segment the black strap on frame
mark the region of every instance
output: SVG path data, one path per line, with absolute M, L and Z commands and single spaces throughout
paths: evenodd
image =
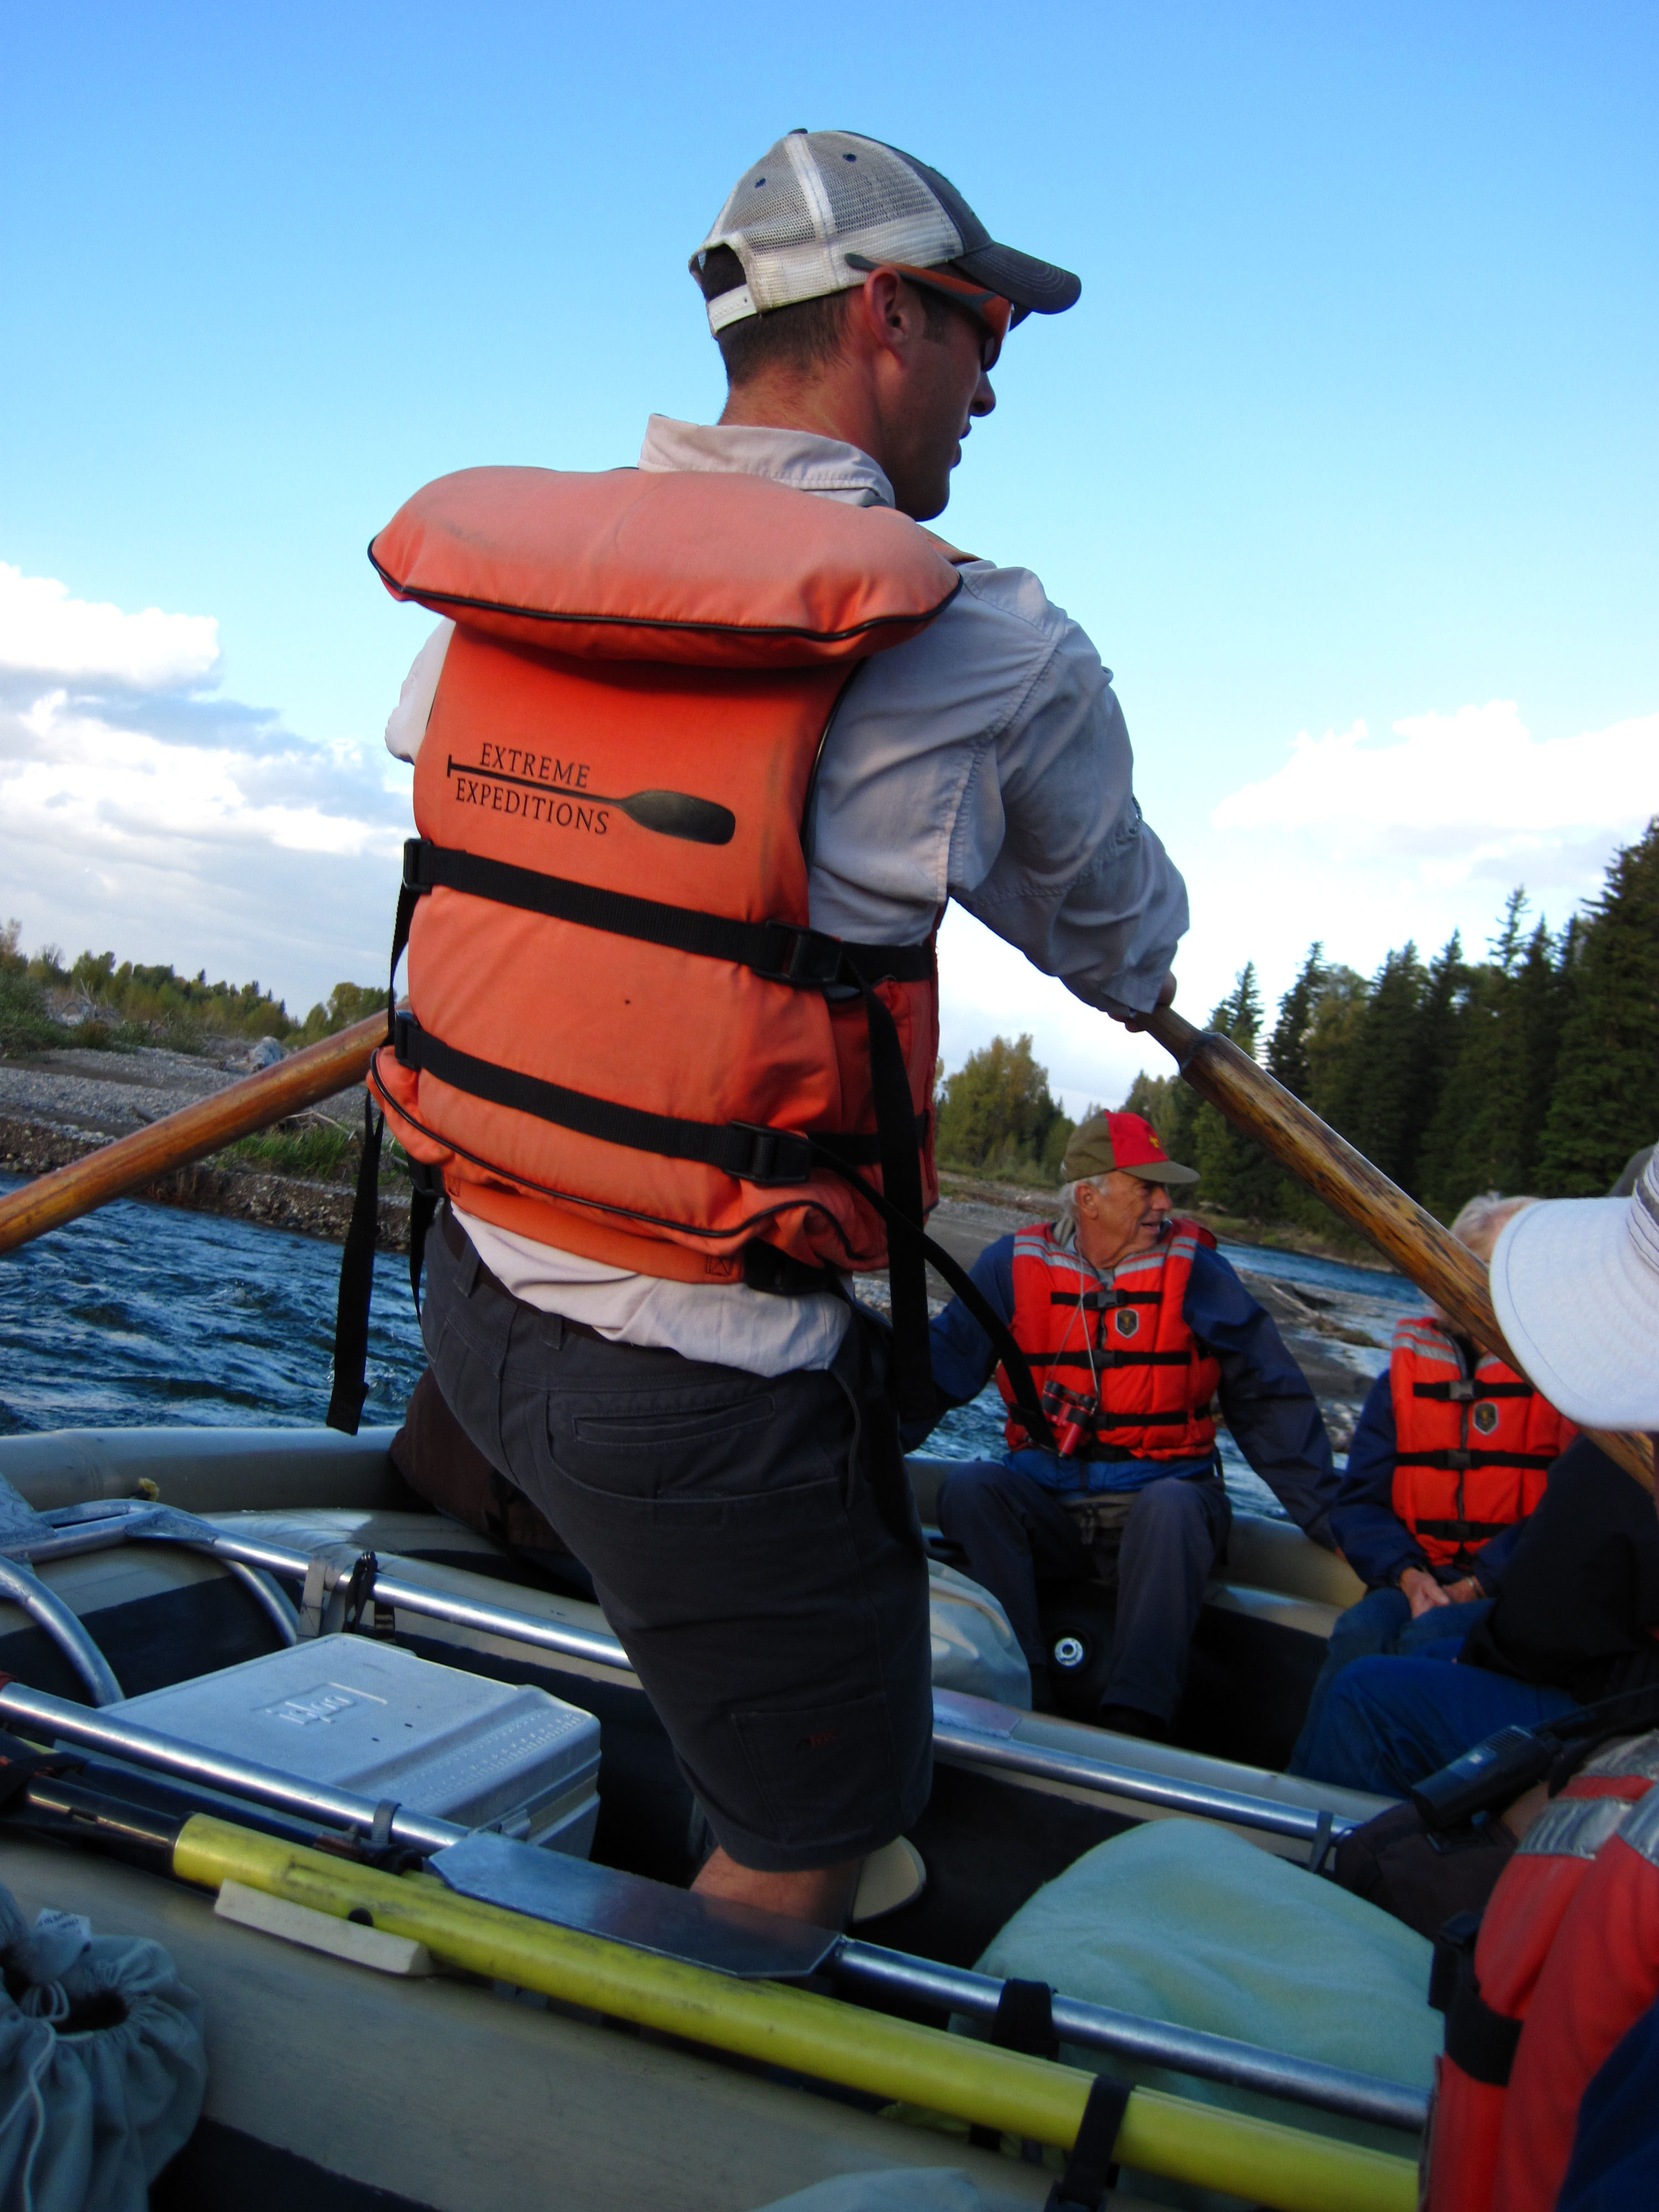
M 990 2039 L 996 2047 L 1050 2060 L 1057 2057 L 1060 2045 L 1052 2022 L 1052 1988 L 1043 1981 L 1010 1978 L 1003 1984 Z M 976 2148 L 994 2149 L 1000 2148 L 1000 2131 L 982 2123 L 972 2124 L 969 2137 Z
M 1117 2170 L 1113 2154 L 1131 2095 L 1129 2086 L 1101 2074 L 1096 2077 L 1063 2174 L 1050 2190 L 1043 2212 L 1097 2212 L 1107 2193 L 1116 2184 Z

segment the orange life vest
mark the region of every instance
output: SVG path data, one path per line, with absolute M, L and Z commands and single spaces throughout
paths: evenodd
M 1447 2010 L 1446 2054 L 1438 2061 L 1427 2154 L 1426 2212 L 1550 2212 L 1565 2177 L 1580 2102 L 1595 2073 L 1659 1995 L 1659 1735 L 1619 1741 L 1595 1756 L 1540 1815 L 1503 1873 L 1480 1924 L 1478 1941 L 1458 1959 L 1454 1986 L 1436 1989 Z
M 858 1182 L 879 1193 L 907 1146 L 915 1219 L 935 1200 L 930 1094 L 939 1043 L 933 945 L 852 946 L 811 929 L 803 830 L 818 751 L 842 690 L 863 658 L 916 634 L 954 595 L 959 579 L 928 535 L 890 509 L 854 507 L 742 476 L 484 469 L 441 479 L 410 501 L 370 549 L 388 589 L 456 620 L 416 771 L 416 840 L 405 857 L 410 1002 L 370 1078 L 397 1136 L 466 1212 L 543 1242 L 648 1273 L 690 1280 L 738 1280 L 756 1245 L 811 1267 L 878 1267 L 888 1259 L 884 1223 Z
M 1027 1359 L 1039 1392 L 1051 1376 L 1075 1392 L 1098 1390 L 1103 1409 L 1097 1432 L 1104 1451 L 1091 1455 L 1177 1461 L 1201 1458 L 1213 1449 L 1217 1425 L 1210 1408 L 1220 1380 L 1219 1364 L 1201 1346 L 1184 1318 L 1183 1306 L 1194 1254 L 1216 1246 L 1214 1236 L 1193 1220 L 1171 1216 L 1165 1238 L 1152 1252 L 1129 1259 L 1104 1277 L 1056 1241 L 1052 1224 L 1036 1224 L 1016 1234 L 1012 1260 L 1013 1335 Z M 1033 1441 L 1021 1420 L 1012 1412 L 1005 1432 L 1011 1449 L 1026 1449 Z M 1006 1405 L 1016 1401 L 1005 1369 L 998 1367 L 997 1380 Z
M 1461 1346 L 1433 1317 L 1419 1315 L 1399 1323 L 1393 1340 L 1390 1380 L 1397 1445 L 1391 1498 L 1394 1511 L 1434 1565 L 1467 1562 L 1501 1530 L 1531 1515 L 1543 1496 L 1548 1468 L 1577 1432 L 1524 1377 L 1492 1354 L 1481 1354 L 1471 1373 Z

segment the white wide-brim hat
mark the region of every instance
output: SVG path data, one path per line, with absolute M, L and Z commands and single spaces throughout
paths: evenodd
M 1659 1153 L 1655 1154 L 1630 1198 L 1541 1202 L 1512 1216 L 1497 1242 L 1490 1266 L 1493 1307 L 1506 1340 L 1528 1377 L 1559 1411 L 1578 1425 L 1612 1430 L 1659 1431 Z

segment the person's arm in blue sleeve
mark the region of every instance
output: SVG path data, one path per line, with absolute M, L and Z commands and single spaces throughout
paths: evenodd
M 1395 1584 L 1406 1567 L 1429 1569 L 1429 1559 L 1391 1508 L 1397 1439 L 1389 1373 L 1387 1368 L 1371 1384 L 1349 1449 L 1346 1474 L 1340 1478 L 1337 1504 L 1331 1516 L 1336 1542 L 1354 1571 L 1370 1589 Z
M 956 1298 L 930 1322 L 930 1358 L 937 1404 L 934 1422 L 945 1413 L 976 1397 L 997 1366 L 997 1356 L 989 1339 L 960 1298 Z M 983 1251 L 969 1270 L 970 1279 L 994 1312 L 1011 1325 L 1014 1309 L 1012 1268 L 1014 1237 L 1011 1234 L 996 1240 Z M 905 1423 L 902 1431 L 905 1449 L 916 1449 L 935 1424 Z
M 1292 1519 L 1323 1548 L 1335 1548 L 1329 1518 L 1339 1490 L 1330 1444 L 1316 1401 L 1271 1318 L 1218 1253 L 1202 1247 L 1195 1255 L 1182 1310 L 1188 1326 L 1221 1365 L 1220 1401 L 1230 1430 L 1251 1468 L 1267 1483 Z

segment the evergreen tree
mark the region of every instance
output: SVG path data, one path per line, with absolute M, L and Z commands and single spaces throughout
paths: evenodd
M 1322 1119 L 1345 1133 L 1349 1070 L 1357 1057 L 1358 1042 L 1364 1025 L 1370 993 L 1369 982 L 1350 968 L 1340 964 L 1326 969 L 1306 1037 L 1308 1085 L 1306 1101 Z
M 1385 1174 L 1398 1183 L 1409 1184 L 1414 1170 L 1422 1109 L 1419 1057 L 1422 1006 L 1427 979 L 1413 942 L 1408 940 L 1402 950 L 1389 953 L 1370 989 L 1364 1017 L 1351 1054 L 1342 1092 L 1342 1132 Z
M 1215 1207 L 1260 1218 L 1276 1210 L 1282 1177 L 1276 1165 L 1253 1140 L 1234 1128 L 1213 1107 L 1205 1103 L 1191 1119 L 1192 1151 L 1175 1155 L 1200 1171 L 1203 1202 Z M 1210 1026 L 1255 1059 L 1263 1019 L 1263 1008 L 1253 962 L 1248 962 L 1236 981 L 1235 989 L 1212 1012 Z
M 1531 1192 L 1537 1182 L 1540 1147 L 1559 1057 L 1560 1039 L 1571 1000 L 1571 943 L 1577 924 L 1570 924 L 1559 949 L 1542 918 L 1528 940 L 1515 974 L 1515 1018 L 1520 1025 L 1522 1067 L 1516 1189 Z
M 1324 963 L 1322 944 L 1316 940 L 1311 946 L 1296 980 L 1280 1004 L 1274 1029 L 1267 1047 L 1267 1066 L 1278 1081 L 1298 1098 L 1306 1100 L 1310 1088 L 1310 1067 L 1307 1046 L 1317 1005 L 1324 988 L 1328 973 Z
M 1605 890 L 1592 904 L 1578 944 L 1570 949 L 1571 1002 L 1560 1038 L 1559 1056 L 1539 1154 L 1540 1187 L 1553 1194 L 1591 1195 L 1604 1193 L 1631 1152 L 1653 1139 L 1659 1125 L 1659 818 L 1654 819 L 1639 842 L 1619 850 L 1607 871 Z

